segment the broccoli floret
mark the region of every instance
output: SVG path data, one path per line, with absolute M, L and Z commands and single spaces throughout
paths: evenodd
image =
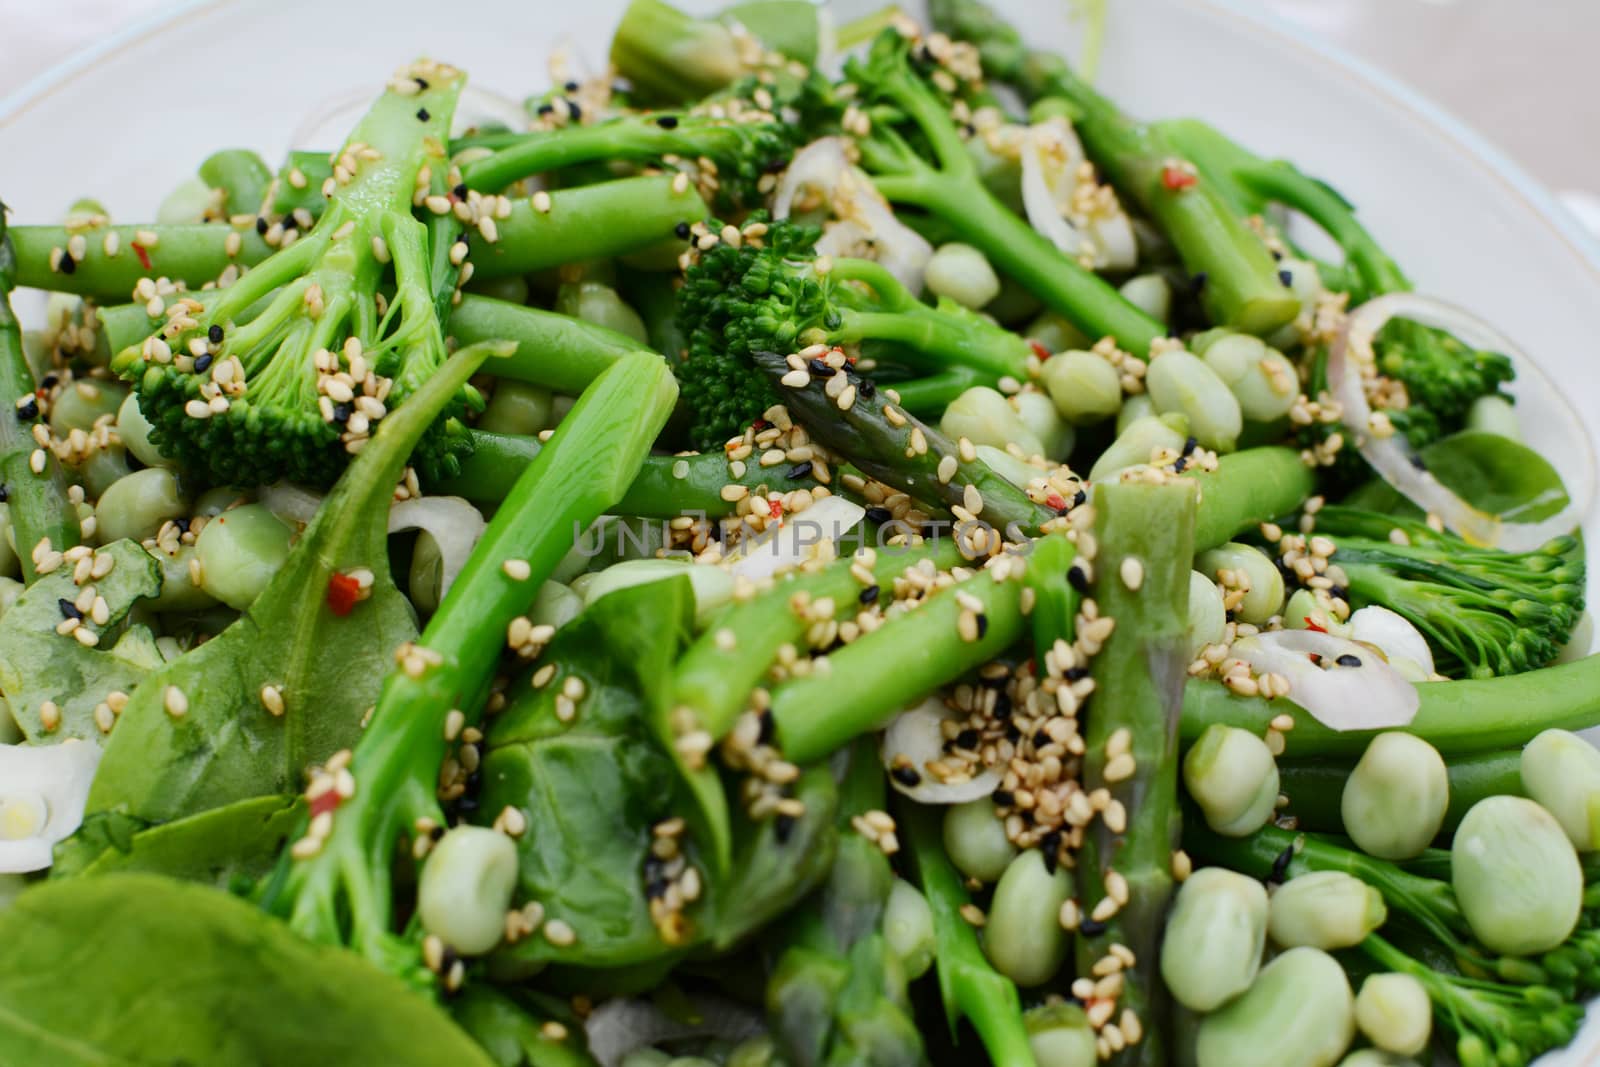
M 1384 409 L 1395 427 L 1419 448 L 1463 427 L 1472 402 L 1481 397 L 1499 394 L 1502 386 L 1514 380 L 1515 373 L 1510 359 L 1503 354 L 1473 349 L 1447 333 L 1399 318 L 1388 323 L 1373 341 L 1379 373 L 1404 384 L 1408 400 L 1407 407 Z
M 449 126 L 464 77 L 457 69 L 430 61 L 420 61 L 398 72 L 338 155 L 326 210 L 310 229 L 268 257 L 209 303 L 179 297 L 166 307 L 167 324 L 158 334 L 116 356 L 113 368 L 134 384 L 158 448 L 213 483 L 247 487 L 286 479 L 317 485 L 331 484 L 388 411 L 401 404 L 444 360 L 446 351 L 432 284 L 427 229 L 411 215 L 418 173 L 430 161 L 442 167 Z M 415 462 L 446 473 L 469 444 L 457 418 L 472 395 L 465 390 L 419 447 Z M 393 263 L 393 294 L 385 297 L 385 264 Z
M 1348 578 L 1348 596 L 1354 606 L 1378 604 L 1401 614 L 1422 632 L 1432 646 L 1440 669 L 1448 675 L 1481 678 L 1525 672 L 1548 664 L 1566 644 L 1584 606 L 1585 565 L 1578 540 L 1572 536 L 1557 537 L 1533 552 L 1519 553 L 1474 546 L 1453 535 L 1435 531 L 1424 522 L 1331 505 L 1317 513 L 1317 531 L 1333 539 L 1337 547 L 1332 559 Z
M 869 340 L 891 346 L 896 360 L 916 374 L 930 375 L 956 367 L 970 368 L 991 382 L 1007 376 L 1025 380 L 1031 349 L 1026 341 L 946 299 L 935 308 L 923 303 L 881 265 L 864 259 L 819 259 L 814 248 L 819 230 L 786 221 L 768 223 L 759 215 L 732 240 L 720 239 L 726 229 L 714 221 L 698 232 L 719 237 L 716 245 L 693 253 L 679 297 L 679 323 L 688 341 L 688 356 L 676 366 L 683 394 L 694 417 L 692 435 L 701 448 L 714 448 L 742 432 L 778 399 L 775 391 L 751 359 L 758 353 L 792 354 L 815 344 L 852 349 Z

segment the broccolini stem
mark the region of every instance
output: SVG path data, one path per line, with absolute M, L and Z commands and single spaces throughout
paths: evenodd
M 229 265 L 250 268 L 276 252 L 252 228 L 212 223 L 185 225 L 110 225 L 69 232 L 65 226 L 40 225 L 11 227 L 16 257 L 15 285 L 75 293 L 110 305 L 130 300 L 140 278 L 164 276 L 198 291 L 204 283 L 216 280 Z M 81 233 L 87 240 L 88 251 L 83 261 L 65 270 L 70 237 Z M 237 253 L 229 256 L 229 242 L 234 234 L 240 243 Z
M 649 161 L 673 154 L 693 159 L 701 157 L 735 157 L 747 141 L 736 125 L 715 123 L 695 116 L 667 112 L 640 116 L 629 116 L 591 125 L 565 127 L 522 134 L 497 146 L 493 154 L 462 166 L 462 180 L 471 190 L 498 191 L 524 178 L 583 163 L 610 161 Z
M 948 405 L 969 388 L 988 383 L 986 376 L 968 367 L 954 366 L 925 376 L 884 384 L 881 388 L 892 388 L 901 398 L 901 406 L 913 414 L 940 415 Z
M 1087 718 L 1082 776 L 1085 790 L 1107 788 L 1126 809 L 1126 834 L 1114 834 L 1101 819 L 1084 834 L 1078 858 L 1078 883 L 1083 913 L 1095 917 L 1103 899 L 1112 899 L 1114 910 L 1096 936 L 1080 929 L 1076 950 L 1079 973 L 1087 975 L 1114 942 L 1130 947 L 1137 961 L 1127 974 L 1121 1003 L 1145 1021 L 1164 1018 L 1167 998 L 1157 971 L 1160 931 L 1172 890 L 1171 861 L 1180 830 L 1177 732 L 1189 656 L 1186 627 L 1198 492 L 1191 483 L 1178 480 L 1156 485 L 1122 481 L 1095 487 L 1098 550 L 1094 593 L 1102 615 L 1115 621 L 1115 628 L 1089 666 L 1096 687 Z M 1160 1027 L 1147 1026 L 1144 1040 L 1126 1050 L 1118 1062 L 1155 1065 L 1166 1063 Z
M 16 261 L 6 222 L 6 207 L 0 203 L 0 406 L 0 484 L 6 489 L 10 523 L 14 533 L 16 554 L 20 559 L 24 580 L 30 585 L 39 575 L 35 549 L 48 543 L 48 551 L 60 553 L 78 544 L 81 534 L 79 520 L 67 496 L 65 480 L 54 452 L 39 445 L 26 427 L 42 415 L 36 394 L 37 384 L 24 351 L 20 326 L 9 304 Z
M 1405 729 L 1433 745 L 1447 759 L 1466 754 L 1491 752 L 1522 745 L 1545 729 L 1556 728 L 1578 731 L 1600 725 L 1600 655 L 1591 655 L 1577 661 L 1496 678 L 1423 683 L 1417 686 L 1421 700 L 1418 713 Z M 1257 697 L 1238 697 L 1216 682 L 1195 679 L 1187 686 L 1182 727 L 1183 742 L 1192 744 L 1209 724 L 1222 723 L 1263 735 L 1274 717 L 1286 713 L 1294 716 L 1296 726 L 1285 734 L 1287 758 L 1360 755 L 1377 731 L 1365 730 L 1336 731 L 1316 721 L 1287 700 L 1270 701 Z
M 935 962 L 944 1010 L 953 1036 L 962 1017 L 970 1021 L 977 1032 L 993 1067 L 1035 1067 L 1036 1063 L 1023 1020 L 1019 993 L 1014 983 L 994 970 L 985 956 L 974 929 L 961 912 L 971 901 L 961 877 L 946 853 L 937 812 L 898 797 L 897 820 L 915 878 L 933 911 L 935 930 Z
M 1301 761 L 1279 761 L 1280 790 L 1290 798 L 1289 814 L 1293 815 L 1302 830 L 1343 833 L 1341 809 L 1343 789 L 1354 765 L 1354 760 L 1321 759 Z M 1446 833 L 1452 832 L 1469 809 L 1480 800 L 1493 795 L 1523 795 L 1519 749 L 1504 750 L 1453 756 L 1447 765 L 1449 786 L 1448 805 L 1442 829 Z
M 451 335 L 464 345 L 490 339 L 510 340 L 517 346 L 512 356 L 490 368 L 495 375 L 547 388 L 568 395 L 579 395 L 599 374 L 626 356 L 642 351 L 637 341 L 607 328 L 560 314 L 479 295 L 465 294 L 451 313 L 448 324 Z
M 985 571 L 937 592 L 923 604 L 827 655 L 828 667 L 783 682 L 772 690 L 771 709 L 781 751 L 789 761 L 803 764 L 825 756 L 854 737 L 880 727 L 916 700 L 996 657 L 1022 635 L 1025 618 L 1021 610 L 1022 583 L 1010 576 L 997 580 L 998 570 Z M 966 607 L 975 599 L 982 610 Z
M 1266 245 L 1203 174 L 1199 178 L 1182 168 L 1178 151 L 1156 127 L 1135 122 L 1073 71 L 1060 54 L 1028 49 L 1015 29 L 977 0 L 940 0 L 931 6 L 936 26 L 979 46 L 986 70 L 996 78 L 1015 84 L 1029 100 L 1064 96 L 1078 113 L 1073 123 L 1088 152 L 1119 192 L 1144 208 L 1176 246 L 1190 274 L 1206 276 L 1202 297 L 1213 322 L 1256 334 L 1266 334 L 1292 320 L 1299 311 L 1298 299 L 1280 280 Z

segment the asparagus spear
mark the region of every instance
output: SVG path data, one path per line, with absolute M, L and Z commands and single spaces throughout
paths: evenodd
M 1187 663 L 1185 624 L 1194 548 L 1196 493 L 1192 483 L 1174 481 L 1163 484 L 1119 483 L 1097 486 L 1095 497 L 1099 551 L 1094 593 L 1103 616 L 1116 620 L 1115 628 L 1090 667 L 1097 688 L 1088 715 L 1082 776 L 1086 790 L 1106 788 L 1127 808 L 1126 834 L 1114 834 L 1101 819 L 1084 836 L 1077 864 L 1082 909 L 1099 928 L 1080 927 L 1077 954 L 1080 973 L 1088 974 L 1114 942 L 1132 949 L 1136 963 L 1126 970 L 1119 1017 L 1129 1010 L 1143 1022 L 1144 1040 L 1130 1046 L 1117 1061 L 1129 1064 L 1164 1064 L 1166 1055 L 1159 1021 L 1166 1011 L 1166 997 L 1156 970 L 1161 926 L 1172 890 L 1171 859 L 1179 835 L 1177 730 Z

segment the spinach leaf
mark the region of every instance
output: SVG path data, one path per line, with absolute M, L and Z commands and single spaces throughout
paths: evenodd
M 171 1067 L 176 1064 L 227 1064 L 231 1067 L 277 1067 L 284 1064 L 382 1064 L 386 1067 L 493 1067 L 493 1063 L 440 1009 L 346 950 L 309 943 L 252 905 L 213 889 L 149 874 L 121 873 L 86 879 L 52 880 L 27 891 L 0 915 L 0 1057 L 9 1063 L 78 1067 Z
M 57 846 L 50 876 L 102 875 L 125 870 L 156 873 L 231 890 L 267 875 L 303 813 L 299 796 L 266 796 L 251 798 L 147 829 L 137 819 L 110 811 L 90 816 L 73 836 Z
M 1464 431 L 1430 444 L 1421 452 L 1428 469 L 1442 482 L 1473 506 L 1512 522 L 1535 522 L 1557 514 L 1568 502 L 1568 494 L 1557 471 L 1543 455 L 1516 440 L 1486 431 Z
M 299 791 L 304 768 L 354 744 L 367 709 L 373 705 L 397 647 L 417 634 L 414 610 L 392 581 L 386 543 L 388 511 L 393 489 L 413 448 L 439 411 L 489 351 L 485 347 L 474 355 L 464 350 L 390 415 L 333 487 L 283 565 L 254 603 L 224 632 L 152 674 L 133 697 L 111 737 L 89 798 L 88 812 L 120 811 L 150 822 L 167 821 L 249 797 Z M 370 594 L 342 615 L 329 604 L 330 579 L 360 569 L 371 572 Z M 275 687 L 283 698 L 283 715 L 272 715 L 261 698 L 265 686 Z M 172 691 L 181 693 L 188 710 L 179 718 L 169 713 Z
M 73 738 L 99 744 L 104 736 L 95 722 L 95 708 L 113 692 L 132 693 L 148 672 L 163 662 L 146 627 L 124 625 L 129 611 L 136 601 L 159 594 L 162 579 L 159 563 L 137 543 L 122 539 L 99 550 L 98 554 L 114 560 L 113 569 L 100 580 L 88 582 L 109 607 L 108 622 L 99 626 L 86 619 L 83 624 L 100 635 L 100 643 L 93 648 L 55 630 L 67 617 L 62 604 L 70 606 L 84 590 L 73 581 L 74 568 L 67 564 L 36 580 L 0 619 L 0 690 L 5 693 L 15 720 L 31 744 L 50 744 Z M 41 720 L 40 707 L 47 700 L 58 708 L 59 727 L 46 731 Z

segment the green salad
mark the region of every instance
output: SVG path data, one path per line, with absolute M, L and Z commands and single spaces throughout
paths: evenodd
M 1600 751 L 1573 732 L 1600 725 L 1600 658 L 1588 656 L 1582 519 L 1591 494 L 1519 438 L 1514 345 L 1473 313 L 1421 294 L 1335 188 L 1197 121 L 1135 118 L 975 0 L 933 0 L 929 28 L 892 9 L 840 26 L 805 0 L 755 0 L 702 20 L 656 0 L 632 0 L 610 45 L 611 70 L 554 84 L 493 122 L 460 122 L 464 68 L 420 59 L 398 69 L 342 144 L 293 152 L 276 171 L 251 150 L 222 147 L 144 223 L 125 223 L 84 199 L 61 224 L 0 218 L 0 298 L 51 290 L 40 330 L 0 302 L 0 692 L 0 1062 L 19 1065 L 344 1064 L 575 1067 L 1088 1067 L 1390 1067 L 1452 1057 L 1464 1067 L 1515 1067 L 1571 1042 L 1600 983 Z M 1307 219 L 1338 247 L 1331 260 L 1307 250 Z

